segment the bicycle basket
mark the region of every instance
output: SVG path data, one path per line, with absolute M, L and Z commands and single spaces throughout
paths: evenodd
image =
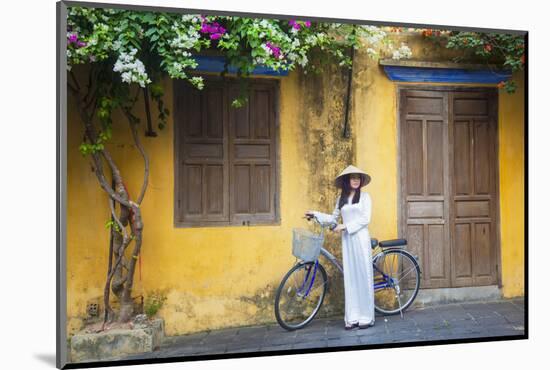
M 318 257 L 320 253 L 320 250 L 323 244 L 324 238 L 323 234 L 317 234 L 305 229 L 293 228 L 293 245 L 292 254 L 298 258 L 306 262 L 315 261 Z

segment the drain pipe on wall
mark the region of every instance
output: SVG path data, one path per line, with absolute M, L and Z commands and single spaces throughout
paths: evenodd
M 348 71 L 347 91 L 345 113 L 343 135 L 344 138 L 350 138 L 349 119 L 349 111 L 351 92 L 352 81 L 353 71 L 354 47 L 354 46 L 351 46 L 350 51 L 351 65 Z

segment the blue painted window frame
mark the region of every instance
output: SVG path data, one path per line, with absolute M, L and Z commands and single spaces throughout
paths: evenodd
M 386 66 L 383 67 L 386 74 L 390 80 L 398 82 L 421 82 L 450 83 L 497 84 L 511 78 L 512 74 L 511 70 L 500 70 L 496 71 L 488 69 L 471 69 L 449 68 L 435 68 L 423 67 L 401 66 Z
M 222 56 L 194 56 L 194 59 L 197 61 L 198 65 L 195 70 L 201 72 L 216 72 L 218 73 L 223 71 L 226 63 L 226 58 Z M 257 66 L 251 74 L 254 75 L 260 75 L 277 76 L 282 77 L 288 75 L 288 71 L 280 70 L 276 71 L 268 67 L 262 66 Z M 237 68 L 233 66 L 228 66 L 228 73 L 233 74 L 237 74 Z

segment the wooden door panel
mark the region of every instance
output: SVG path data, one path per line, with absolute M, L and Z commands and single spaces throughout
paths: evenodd
M 237 139 L 249 139 L 251 136 L 250 130 L 249 115 L 249 103 L 244 106 L 239 108 L 234 108 L 230 111 L 230 115 L 232 119 L 234 132 L 234 137 Z M 236 96 L 236 92 L 233 93 L 232 97 Z
M 446 111 L 447 99 L 444 93 L 431 91 L 405 91 L 400 97 L 401 115 L 401 158 L 402 210 L 403 230 L 406 230 L 410 250 L 418 256 L 422 271 L 423 271 L 421 286 L 425 288 L 448 286 L 450 282 L 449 265 L 448 198 L 447 181 L 448 173 L 447 144 L 446 140 L 448 128 Z
M 407 195 L 421 195 L 423 192 L 423 143 L 423 126 L 421 120 L 406 120 L 406 140 L 405 155 L 407 158 Z
M 453 247 L 456 259 L 455 268 L 454 272 L 457 279 L 470 279 L 472 272 L 472 266 L 470 262 L 472 258 L 471 249 L 471 232 L 469 223 L 461 224 L 457 223 L 455 226 L 455 237 Z
M 474 130 L 474 162 L 473 160 L 474 168 L 474 190 L 473 194 L 491 194 L 491 189 L 490 176 L 491 172 L 490 167 L 490 150 L 492 147 L 490 133 L 490 124 L 486 121 L 481 121 L 473 120 Z
M 242 160 L 249 161 L 255 159 L 263 159 L 270 160 L 270 144 L 237 144 L 233 146 L 234 150 L 234 156 L 235 160 Z
M 444 188 L 444 159 L 445 157 L 443 149 L 443 129 L 444 125 L 442 121 L 434 121 L 428 120 L 426 126 L 428 146 L 427 144 L 427 157 L 426 159 L 427 175 L 427 195 L 442 195 L 445 193 Z
M 496 204 L 496 95 L 490 92 L 482 93 L 452 92 L 450 98 L 453 102 L 451 113 L 451 136 L 453 136 L 451 154 L 454 162 L 451 185 L 452 206 L 451 213 L 452 247 L 451 252 L 453 286 L 474 286 L 495 284 L 497 282 L 496 271 Z
M 426 277 L 433 282 L 445 283 L 448 279 L 448 271 L 445 271 L 446 263 L 446 248 L 442 248 L 446 241 L 445 232 L 446 225 L 440 224 L 442 225 L 426 225 L 428 238 L 427 243 L 427 247 L 429 267 L 425 272 L 428 276 Z
M 212 88 L 207 90 L 206 94 L 207 94 L 205 114 L 207 118 L 205 127 L 206 131 L 205 136 L 211 138 L 223 138 L 223 121 L 224 123 L 223 114 L 224 107 L 223 104 L 223 88 Z
M 492 272 L 491 265 L 491 223 L 474 223 L 474 275 L 477 278 L 489 278 Z
M 421 224 L 407 224 L 405 233 L 407 238 L 407 250 L 411 252 L 414 255 L 418 257 L 421 268 L 424 266 L 424 230 L 424 226 Z M 421 270 L 424 271 L 424 269 Z
M 409 243 L 408 248 L 419 257 L 423 271 L 422 288 L 428 288 L 484 285 L 496 283 L 496 125 L 496 95 L 492 90 L 462 91 L 402 88 L 400 92 L 400 113 L 401 197 L 401 229 Z
M 202 107 L 203 102 L 202 95 L 199 91 L 189 89 L 185 89 L 186 94 L 182 94 L 178 97 L 179 100 L 176 106 L 185 107 L 186 120 L 185 127 L 186 137 L 201 137 L 203 134 L 202 130 L 203 128 L 203 109 L 191 109 L 194 107 Z
M 443 116 L 445 108 L 443 100 L 444 98 L 443 94 L 440 94 L 436 92 L 424 91 L 416 91 L 413 93 L 408 95 L 406 99 L 407 101 L 407 114 L 414 115 L 430 115 Z
M 453 107 L 454 115 L 459 116 L 487 116 L 489 113 L 489 103 L 487 94 L 482 92 L 463 92 L 459 93 L 454 93 Z
M 453 121 L 454 139 L 454 174 L 458 174 L 458 176 L 454 176 L 455 186 L 455 194 L 469 194 L 471 181 L 470 170 L 470 152 L 469 148 L 470 138 L 469 121 Z
M 487 200 L 461 200 L 459 201 L 455 201 L 455 215 L 456 219 L 467 218 L 488 217 L 490 216 L 489 203 Z
M 408 209 L 408 219 L 424 219 L 437 218 L 441 219 L 444 218 L 444 205 L 442 201 L 412 201 L 412 200 L 407 203 Z

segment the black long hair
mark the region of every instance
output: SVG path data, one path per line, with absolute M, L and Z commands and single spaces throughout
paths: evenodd
M 350 183 L 350 173 L 342 176 L 341 185 L 342 183 L 342 189 L 339 201 L 339 210 L 346 204 L 347 204 L 349 195 L 352 189 Z M 355 190 L 355 193 L 352 200 L 352 204 L 358 203 L 360 199 L 360 195 L 361 193 L 360 189 L 363 184 L 363 175 L 360 178 L 360 184 L 359 188 Z

